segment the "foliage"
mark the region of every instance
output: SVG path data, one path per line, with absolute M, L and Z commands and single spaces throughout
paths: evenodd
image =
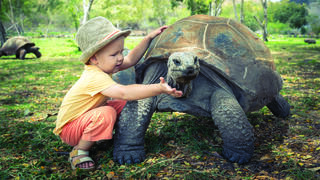
M 182 3 L 186 4 L 188 8 L 191 12 L 191 15 L 200 14 L 209 14 L 210 8 L 210 6 L 219 6 L 219 4 L 223 4 L 224 0 L 170 0 L 171 2 L 171 6 L 174 7 L 175 7 L 181 3 Z M 220 8 L 214 7 L 212 7 L 212 10 L 214 11 L 216 11 Z M 220 12 L 219 14 L 218 12 L 216 16 L 219 16 Z M 215 14 L 213 12 L 211 13 Z
M 300 4 L 309 4 L 309 0 L 290 0 L 290 2 L 294 2 Z
M 14 25 L 16 24 L 20 34 L 26 32 L 31 32 L 46 36 L 53 32 L 61 32 L 62 35 L 65 32 L 74 33 L 78 28 L 83 17 L 82 0 L 28 0 L 24 1 L 20 0 L 9 0 L 2 3 L 0 14 L 0 18 L 8 32 L 9 36 L 17 35 L 17 32 Z M 91 9 L 90 17 L 103 16 L 112 21 L 117 27 L 135 29 L 145 29 L 154 28 L 177 20 L 190 15 L 189 11 L 184 5 L 180 5 L 175 8 L 171 8 L 170 0 L 118 0 L 116 1 L 94 1 L 93 5 Z M 14 15 L 12 18 L 10 8 L 12 6 Z
M 20 34 L 24 35 L 43 36 L 47 37 L 52 35 L 69 34 L 75 33 L 79 27 L 83 14 L 82 0 L 7 0 L 2 2 L 0 14 L 0 19 L 8 33 L 8 37 Z M 165 24 L 169 25 L 177 20 L 188 16 L 192 14 L 208 14 L 210 3 L 217 3 L 223 0 L 117 0 L 115 1 L 94 1 L 93 5 L 91 9 L 90 17 L 103 16 L 107 18 L 119 28 L 124 29 L 130 28 L 131 29 L 149 30 Z M 269 2 L 268 9 L 268 22 L 273 23 L 269 28 L 269 32 L 279 32 L 278 27 L 283 26 L 278 23 L 289 24 L 290 28 L 306 30 L 306 33 L 319 34 L 320 0 L 309 0 L 309 5 L 296 3 L 285 0 L 280 2 Z M 256 31 L 259 29 L 258 25 L 253 16 L 257 16 L 260 20 L 263 16 L 263 11 L 259 0 L 253 1 L 244 1 L 244 24 L 248 26 L 251 30 Z M 223 17 L 234 18 L 234 14 L 231 0 L 223 2 L 221 16 Z M 240 4 L 237 2 L 237 9 L 240 10 Z M 273 26 L 277 29 L 272 30 Z M 309 11 L 310 16 L 307 15 Z
M 319 2 L 314 2 L 310 3 L 309 10 L 309 15 L 307 19 L 311 33 L 318 34 L 320 34 L 320 0 L 317 1 Z
M 182 2 L 186 4 L 188 8 L 191 12 L 191 15 L 200 14 L 208 14 L 209 10 L 209 5 L 207 0 L 171 0 L 171 3 L 172 7 L 177 7 L 175 6 L 179 5 L 179 2 Z
M 302 26 L 307 24 L 307 19 L 308 12 L 305 4 L 298 4 L 293 2 L 289 2 L 286 0 L 276 3 L 271 3 L 269 7 L 270 7 L 272 13 L 270 13 L 270 18 L 273 22 L 277 22 L 278 21 L 282 23 L 288 23 L 291 28 L 301 28 Z
M 45 34 L 47 28 L 54 24 L 60 28 L 64 27 L 68 22 L 69 19 L 63 15 L 60 10 L 63 5 L 61 0 L 29 0 L 27 1 L 17 0 L 2 1 L 2 8 L 1 12 L 0 17 L 3 21 L 5 26 L 10 26 L 14 31 L 15 23 L 17 29 L 19 33 L 23 33 L 25 29 L 30 27 L 35 26 L 42 30 Z M 11 11 L 12 8 L 12 13 Z
M 72 148 L 62 143 L 60 139 L 52 133 L 55 123 L 57 113 L 62 100 L 67 91 L 80 76 L 83 66 L 77 59 L 80 54 L 72 38 L 49 38 L 31 39 L 38 45 L 43 56 L 39 59 L 33 59 L 35 55 L 29 55 L 27 60 L 18 60 L 13 57 L 1 57 L 0 66 L 0 157 L 0 179 L 168 179 L 319 179 L 320 143 L 320 116 L 319 112 L 320 102 L 320 65 L 319 44 L 309 45 L 304 43 L 302 38 L 288 38 L 284 36 L 274 36 L 267 44 L 273 55 L 277 69 L 284 81 L 284 86 L 281 94 L 290 102 L 292 116 L 286 119 L 277 118 L 271 114 L 267 108 L 248 114 L 248 118 L 253 126 L 256 138 L 255 145 L 255 154 L 249 163 L 242 165 L 228 162 L 220 156 L 222 142 L 217 129 L 211 119 L 196 117 L 181 113 L 154 113 L 146 135 L 146 141 L 147 159 L 142 163 L 134 165 L 120 165 L 112 161 L 112 141 L 100 142 L 93 147 L 91 154 L 98 168 L 92 172 L 72 171 L 68 162 L 68 153 Z M 140 39 L 129 37 L 125 43 L 128 48 L 134 47 Z
M 248 2 L 244 1 L 244 24 L 248 27 L 253 31 L 255 31 L 259 30 L 259 26 L 255 19 L 254 20 L 254 16 L 261 18 L 263 17 L 263 11 L 260 2 L 256 3 L 257 2 Z M 231 3 L 227 4 L 225 3 L 223 6 L 223 10 L 221 14 L 222 17 L 234 18 L 234 16 L 233 7 Z M 239 12 L 240 10 L 240 4 L 237 4 L 237 8 Z
M 283 23 L 279 22 L 272 22 L 268 23 L 268 32 L 271 34 L 288 34 L 291 30 L 291 29 L 288 24 Z

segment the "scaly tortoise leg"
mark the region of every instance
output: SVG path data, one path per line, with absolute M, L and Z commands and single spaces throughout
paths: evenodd
M 119 119 L 116 124 L 116 132 L 114 136 L 114 149 L 113 156 L 115 161 L 121 164 L 128 163 L 126 164 L 138 163 L 143 162 L 146 157 L 144 147 L 145 139 L 144 141 L 146 131 L 150 122 L 151 117 L 155 109 L 152 106 L 154 98 L 153 97 L 135 101 L 128 101 L 121 113 Z
M 236 162 L 242 164 L 248 162 L 252 156 L 254 151 L 254 136 L 253 129 L 251 125 L 247 119 L 246 115 L 241 107 L 238 102 L 233 95 L 229 93 L 222 89 L 216 89 L 211 98 L 211 111 L 212 117 L 215 123 L 218 127 L 224 143 L 223 146 L 223 156 L 227 159 L 232 162 Z

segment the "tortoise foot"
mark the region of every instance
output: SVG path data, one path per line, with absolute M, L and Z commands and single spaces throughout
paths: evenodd
M 253 154 L 253 152 L 246 149 L 238 149 L 230 147 L 226 147 L 224 146 L 223 150 L 222 155 L 231 162 L 241 164 L 248 163 L 251 158 Z
M 274 99 L 274 100 L 267 105 L 268 109 L 276 116 L 281 118 L 285 118 L 289 116 L 290 114 L 290 105 L 279 93 Z
M 116 148 L 114 149 L 113 158 L 114 156 L 114 161 L 117 162 L 122 165 L 123 164 L 134 164 L 143 162 L 145 159 L 146 158 L 145 155 L 144 147 L 142 145 L 142 150 L 141 147 L 137 147 L 137 149 L 135 148 L 137 150 L 120 150 Z

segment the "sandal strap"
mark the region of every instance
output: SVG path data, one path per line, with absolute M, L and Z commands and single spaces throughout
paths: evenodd
M 75 149 L 76 150 L 71 151 L 69 156 L 71 157 L 69 158 L 73 158 L 81 155 L 89 155 L 89 151 L 87 151 Z
M 83 163 L 84 162 L 93 162 L 93 163 L 95 162 L 91 159 L 93 158 L 91 158 L 87 156 L 88 157 L 84 157 L 71 161 L 71 162 L 73 166 L 74 167 L 75 167 L 79 164 Z

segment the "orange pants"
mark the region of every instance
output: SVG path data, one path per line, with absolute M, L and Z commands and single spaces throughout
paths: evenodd
M 75 146 L 79 143 L 80 139 L 87 141 L 97 141 L 107 139 L 112 139 L 113 128 L 117 118 L 125 105 L 127 101 L 121 100 L 109 100 L 106 106 L 97 107 L 97 108 L 90 110 L 71 122 L 66 124 L 63 128 L 61 134 L 60 132 L 60 137 L 63 141 L 71 146 Z

